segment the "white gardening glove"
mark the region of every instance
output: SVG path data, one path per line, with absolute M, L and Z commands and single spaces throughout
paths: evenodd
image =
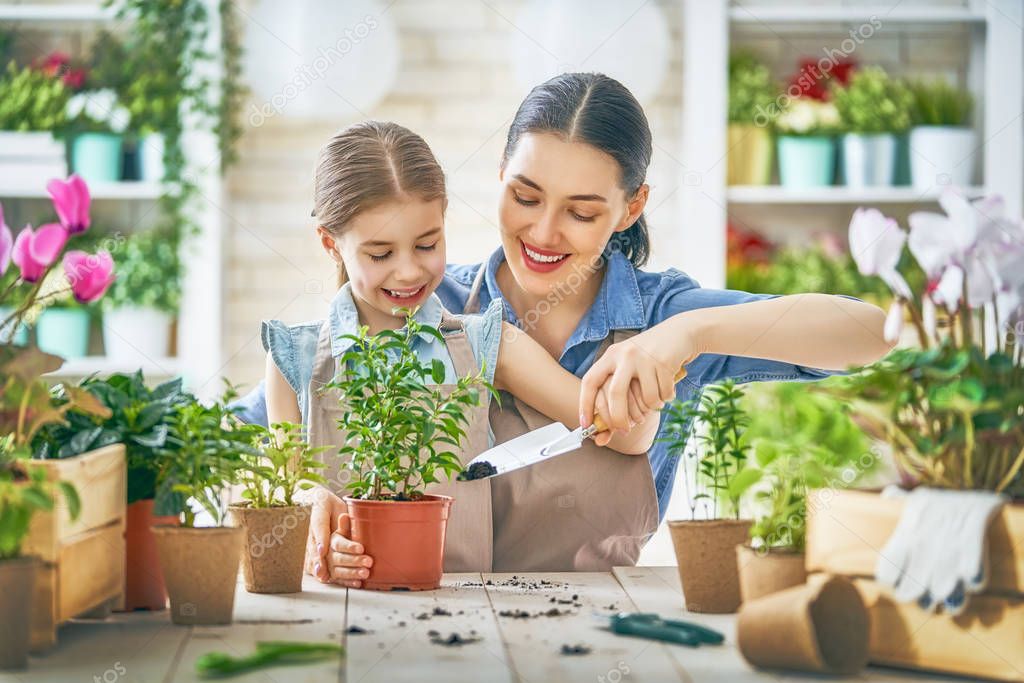
M 942 603 L 951 614 L 959 614 L 965 608 L 968 594 L 982 591 L 987 579 L 987 556 L 985 541 L 988 524 L 1007 500 L 1006 496 L 984 491 L 966 491 L 944 490 L 919 487 L 908 494 L 891 485 L 883 493 L 883 497 L 902 497 L 905 501 L 903 513 L 892 535 L 880 553 L 875 572 L 877 581 L 891 588 L 896 599 L 901 602 L 917 601 L 922 608 L 930 609 L 937 603 Z

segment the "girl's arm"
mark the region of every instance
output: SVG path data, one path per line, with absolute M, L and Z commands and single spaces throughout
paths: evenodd
M 733 305 L 700 308 L 679 313 L 622 343 L 613 345 L 583 377 L 579 408 L 587 425 L 592 417 L 596 398 L 602 389 L 607 393 L 610 415 L 609 425 L 616 428 L 628 423 L 627 397 L 633 381 L 640 381 L 643 406 L 649 409 L 674 398 L 673 376 L 679 368 L 704 353 L 751 357 L 831 370 L 844 370 L 850 367 L 869 364 L 885 356 L 894 346 L 884 339 L 885 313 L 877 306 L 841 296 L 811 293 L 791 295 Z
M 269 352 L 266 356 L 265 371 L 265 384 L 268 426 L 279 422 L 301 423 L 301 417 L 297 396 L 280 371 Z
M 494 383 L 497 388 L 507 391 L 540 412 L 574 429 L 581 419 L 578 410 L 581 380 L 566 370 L 534 340 L 521 330 L 504 321 L 502 325 L 502 341 L 495 370 Z M 656 415 L 643 414 L 634 402 L 633 419 L 640 423 L 625 433 L 602 432 L 594 437 L 594 442 L 627 454 L 644 454 L 650 449 L 657 431 L 659 421 Z M 603 395 L 598 395 L 598 413 L 608 418 L 603 402 Z

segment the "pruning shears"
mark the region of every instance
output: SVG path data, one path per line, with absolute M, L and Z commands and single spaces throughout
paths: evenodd
M 609 618 L 608 629 L 617 634 L 671 642 L 693 647 L 697 647 L 703 644 L 718 645 L 724 641 L 724 634 L 695 623 L 678 620 L 662 619 L 657 613 L 620 613 L 606 617 L 598 615 L 602 619 Z

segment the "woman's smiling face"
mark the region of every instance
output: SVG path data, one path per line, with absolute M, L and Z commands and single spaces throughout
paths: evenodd
M 620 184 L 620 167 L 610 155 L 586 143 L 567 142 L 556 134 L 529 133 L 522 136 L 501 170 L 502 191 L 499 204 L 502 243 L 508 265 L 518 284 L 526 292 L 535 296 L 545 296 L 574 272 L 586 274 L 600 267 L 600 257 L 613 233 L 629 228 L 642 211 L 647 195 L 647 185 L 642 186 L 635 197 L 628 197 Z

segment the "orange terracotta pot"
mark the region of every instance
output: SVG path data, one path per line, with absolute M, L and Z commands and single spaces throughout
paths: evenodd
M 446 528 L 453 497 L 440 495 L 426 495 L 415 501 L 387 501 L 344 498 L 352 521 L 352 539 L 363 545 L 365 552 L 373 558 L 373 564 L 362 587 L 372 590 L 430 590 L 439 588 L 443 572 L 443 556 Z
M 145 499 L 128 504 L 125 530 L 126 564 L 125 612 L 141 609 L 158 610 L 166 608 L 167 594 L 155 539 L 151 530 L 152 525 L 176 525 L 179 520 L 177 516 L 153 516 L 154 499 Z

